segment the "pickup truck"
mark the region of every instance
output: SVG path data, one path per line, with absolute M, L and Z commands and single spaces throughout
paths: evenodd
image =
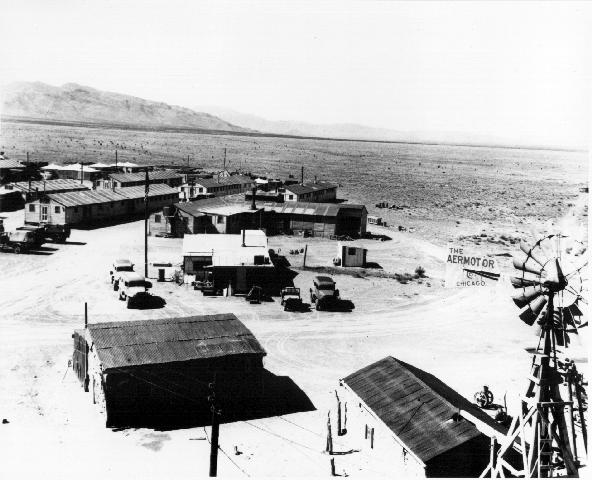
M 144 277 L 140 274 L 135 272 L 123 272 L 115 282 L 115 289 L 119 289 L 119 300 L 126 301 L 127 307 L 128 308 L 146 301 L 149 299 L 150 295 L 147 288 L 147 284 Z
M 111 283 L 115 285 L 115 281 L 119 278 L 119 274 L 122 272 L 133 272 L 134 264 L 130 261 L 126 259 L 118 259 L 113 262 L 113 265 L 111 271 L 110 269 Z M 114 286 L 114 290 L 117 290 L 117 287 Z
M 298 310 L 302 307 L 302 301 L 300 293 L 300 289 L 295 287 L 288 287 L 281 290 L 280 294 L 281 300 L 281 304 L 284 308 L 284 311 L 291 310 L 291 311 Z
M 17 231 L 13 232 L 7 232 L 0 234 L 0 249 L 4 250 L 6 248 L 12 248 L 15 254 L 18 254 L 22 252 L 26 252 L 30 249 L 36 246 L 35 238 L 33 233 L 28 231 Z
M 329 306 L 333 306 L 340 300 L 339 291 L 335 287 L 335 283 L 330 276 L 318 276 L 313 278 L 313 288 L 310 289 L 310 298 L 311 304 L 314 304 L 316 310 L 320 310 Z

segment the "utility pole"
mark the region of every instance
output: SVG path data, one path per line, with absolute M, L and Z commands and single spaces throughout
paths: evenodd
M 226 154 L 227 150 L 225 147 L 224 151 L 224 155 L 223 172 L 227 171 L 226 170 Z
M 189 154 L 187 157 L 187 169 L 189 169 Z
M 148 203 L 149 185 L 149 181 L 148 166 L 146 169 L 145 184 L 146 182 L 145 189 L 145 230 L 144 234 L 145 238 L 145 278 L 149 277 L 148 276 Z
M 115 153 L 115 165 L 117 168 L 118 162 L 118 153 L 116 148 Z
M 80 183 L 83 184 L 83 164 L 81 161 L 81 174 Z
M 212 420 L 212 430 L 209 477 L 217 477 L 217 462 L 219 443 L 219 416 L 221 415 L 221 411 L 218 407 L 215 397 L 215 388 L 216 376 L 214 373 L 214 381 L 208 385 L 211 391 L 209 398 L 207 399 L 211 402 Z

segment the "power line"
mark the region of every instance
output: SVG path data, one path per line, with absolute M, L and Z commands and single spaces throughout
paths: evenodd
M 246 475 L 250 477 L 250 475 L 239 466 L 238 465 L 237 463 L 233 461 L 231 457 L 230 458 L 223 449 L 218 445 L 218 449 L 231 461 L 234 465 Z M 211 446 L 211 442 L 207 433 L 206 427 L 204 425 L 204 432 L 206 436 L 207 440 L 210 444 Z

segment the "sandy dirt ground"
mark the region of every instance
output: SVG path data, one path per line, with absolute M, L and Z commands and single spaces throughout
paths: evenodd
M 503 280 L 493 289 L 444 289 L 444 247 L 409 233 L 376 227 L 372 232 L 391 236 L 392 241 L 356 241 L 368 249 L 368 261 L 378 263 L 384 272 L 412 274 L 417 266 L 425 267 L 427 278 L 401 283 L 395 279 L 372 276 L 372 272 L 356 276 L 334 275 L 342 297 L 356 305 L 351 312 L 284 312 L 277 299 L 254 306 L 237 297 L 205 297 L 183 285 L 153 282 L 153 292 L 167 302 L 159 309 L 128 310 L 113 291 L 107 274 L 114 258 L 130 258 L 141 272 L 143 264 L 143 221 L 92 230 L 74 230 L 66 245 L 46 244 L 40 253 L 25 255 L 0 252 L 0 416 L 9 422 L 0 426 L 1 478 L 72 477 L 77 471 L 91 478 L 180 478 L 208 476 L 210 427 L 166 430 L 140 429 L 107 429 L 89 393 L 84 392 L 67 363 L 72 354 L 72 330 L 84 326 L 84 302 L 88 304 L 89 322 L 144 319 L 227 312 L 235 313 L 256 336 L 267 352 L 265 368 L 277 376 L 288 376 L 307 395 L 314 406 L 314 411 L 220 425 L 219 476 L 330 476 L 329 457 L 324 453 L 327 411 L 335 416 L 335 391 L 342 377 L 386 356 L 393 356 L 431 373 L 469 399 L 487 383 L 499 402 L 505 394 L 511 414 L 518 394 L 526 389 L 531 358 L 523 349 L 536 346 L 534 331 L 518 319 L 519 311 L 510 300 L 511 286 Z M 352 476 L 396 476 L 389 459 L 375 457 L 368 447 L 356 453 L 336 457 L 337 473 Z M 335 241 L 289 237 L 271 237 L 269 246 L 284 253 L 308 245 L 307 266 L 329 266 L 337 251 Z M 181 239 L 150 238 L 150 258 L 175 255 L 180 262 Z M 307 293 L 316 272 L 302 269 L 302 255 L 285 255 L 297 274 L 293 283 Z M 569 353 L 583 370 L 587 365 L 586 338 L 577 339 Z M 348 451 L 358 431 L 335 439 L 337 448 Z M 22 222 L 22 211 L 3 215 L 8 230 Z M 485 244 L 482 248 L 492 250 L 500 244 Z M 507 251 L 518 252 L 518 245 L 510 245 Z

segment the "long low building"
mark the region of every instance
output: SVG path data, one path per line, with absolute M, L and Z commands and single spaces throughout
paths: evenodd
M 97 188 L 109 189 L 116 188 L 126 188 L 145 185 L 146 181 L 146 175 L 144 171 L 137 173 L 112 173 L 108 175 L 108 178 L 96 180 L 95 184 Z M 165 184 L 174 187 L 180 186 L 184 180 L 184 176 L 175 172 L 169 171 L 151 171 L 148 173 L 149 179 L 149 184 Z
M 80 183 L 79 181 L 70 179 L 54 179 L 54 180 L 19 182 L 12 185 L 14 189 L 21 192 L 25 201 L 29 201 L 30 200 L 38 195 L 47 194 L 52 194 L 90 190 L 87 186 Z M 9 186 L 5 187 L 8 189 Z
M 93 190 L 65 193 L 49 194 L 28 202 L 25 206 L 25 224 L 36 225 L 43 223 L 72 225 L 126 217 L 131 217 L 144 212 L 145 187 L 131 187 L 122 189 L 102 190 Z M 166 185 L 154 185 L 149 188 L 148 201 L 149 211 L 155 211 L 162 210 L 165 205 L 169 205 L 178 198 L 178 191 Z
M 245 229 L 263 228 L 268 234 L 286 233 L 303 234 L 316 237 L 346 236 L 355 237 L 365 236 L 367 223 L 367 211 L 364 205 L 315 203 L 299 202 L 245 201 L 243 196 L 208 199 L 177 204 L 150 218 L 150 230 L 152 234 L 169 234 L 180 237 L 187 233 L 226 233 L 235 234 Z
M 285 201 L 310 202 L 318 203 L 334 201 L 337 197 L 337 189 L 338 185 L 320 181 L 318 183 L 316 180 L 313 182 L 309 182 L 301 184 L 296 184 L 285 186 Z
M 215 178 L 205 179 L 194 178 L 188 183 L 179 186 L 180 198 L 186 200 L 191 200 L 197 198 L 206 198 L 206 196 L 211 196 L 218 197 L 244 193 L 250 190 L 254 184 L 253 180 L 249 177 L 241 175 L 233 175 L 229 176 L 216 176 Z

